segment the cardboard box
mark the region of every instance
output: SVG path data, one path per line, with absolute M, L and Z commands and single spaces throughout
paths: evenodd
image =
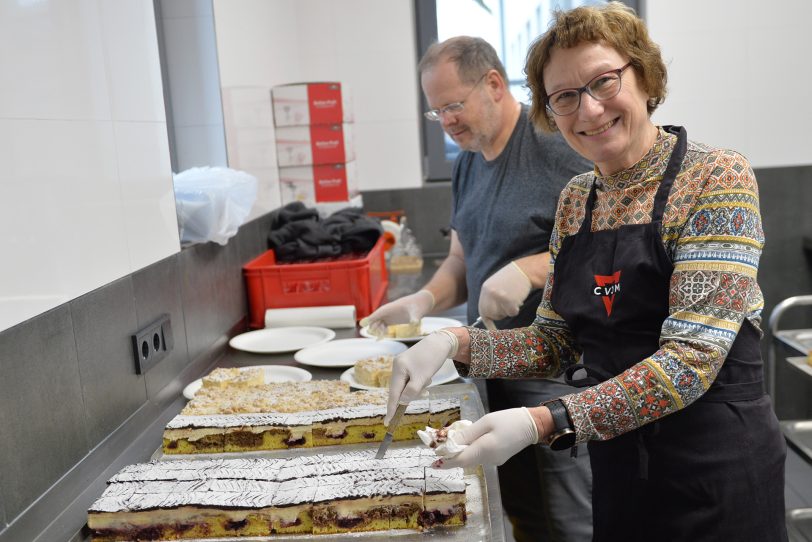
M 322 124 L 338 124 L 346 122 L 353 122 L 352 107 L 351 100 L 346 89 L 339 82 L 325 82 L 323 83 L 302 83 L 277 86 L 272 88 L 271 93 L 275 126 L 298 126 Z
M 355 160 L 354 141 L 352 124 L 345 124 L 298 126 L 278 127 L 275 134 L 278 166 L 283 167 L 306 165 L 317 165 L 349 162 Z
M 355 161 L 342 164 L 312 165 L 306 166 L 279 168 L 279 176 L 283 205 L 295 201 L 300 201 L 308 205 L 327 202 L 347 202 L 359 193 L 357 179 Z

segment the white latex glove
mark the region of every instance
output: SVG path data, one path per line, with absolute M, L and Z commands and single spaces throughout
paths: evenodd
M 489 413 L 468 427 L 461 429 L 457 435 L 457 442 L 468 446 L 455 457 L 439 459 L 434 465 L 441 468 L 466 467 L 481 465 L 502 465 L 511 457 L 526 447 L 538 443 L 538 434 L 536 424 L 526 407 L 520 407 Z
M 407 350 L 394 358 L 392 373 L 390 380 L 387 413 L 383 424 L 388 425 L 399 403 L 406 404 L 418 397 L 431 381 L 432 377 L 438 372 L 446 360 L 454 356 L 458 348 L 458 342 L 455 336 L 447 331 L 440 330 L 432 333 Z
M 518 314 L 522 304 L 532 289 L 531 281 L 515 262 L 510 262 L 487 279 L 482 286 L 478 303 L 478 311 L 488 329 L 494 329 L 493 321 Z
M 360 325 L 367 328 L 372 335 L 386 336 L 386 326 L 396 324 L 415 323 L 431 311 L 435 303 L 434 295 L 427 290 L 421 290 L 413 294 L 402 297 L 380 307 L 367 317 L 360 321 Z

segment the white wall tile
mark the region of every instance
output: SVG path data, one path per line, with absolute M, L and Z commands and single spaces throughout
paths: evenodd
M 9 264 L 0 266 L 0 330 L 120 278 L 179 250 L 155 25 L 152 2 L 137 0 L 67 0 L 58 2 L 0 2 L 0 160 L 5 172 L 0 178 L 0 227 L 5 233 L 0 239 L 0 250 Z M 119 125 L 114 119 L 129 121 Z
M 301 65 L 298 46 L 299 41 L 296 2 L 275 0 L 270 2 L 266 0 L 214 0 L 214 8 L 221 87 L 246 86 L 260 86 L 271 87 L 278 84 L 300 80 L 299 72 Z
M 0 199 L 3 203 L 0 226 L 4 232 L 2 248 L 5 260 L 14 264 L 0 266 L 0 298 L 14 298 L 20 312 L 17 316 L 0 323 L 0 330 L 33 315 L 25 309 L 25 299 L 32 299 L 32 305 L 41 311 L 44 300 L 52 300 L 55 306 L 130 273 L 127 236 L 124 225 L 112 123 L 102 121 L 0 120 L 0 160 L 6 173 L 0 177 Z
M 152 3 L 139 0 L 98 0 L 100 8 L 103 40 L 107 61 L 107 68 L 111 98 L 112 120 L 166 122 L 162 87 L 162 81 L 154 12 Z
M 118 168 L 118 176 L 120 183 L 124 222 L 126 231 L 130 270 L 133 272 L 180 251 L 166 124 L 159 123 L 116 122 L 114 126 Z
M 97 0 L 73 0 L 57 2 L 0 2 L 0 64 L 2 71 L 0 82 L 0 118 L 81 119 L 110 120 L 110 105 L 102 36 Z
M 701 0 L 684 0 L 680 2 L 646 2 L 645 11 L 652 38 L 661 45 L 669 70 L 669 97 L 653 117 L 655 121 L 686 125 L 690 137 L 715 145 L 735 149 L 748 157 L 754 167 L 775 167 L 811 164 L 812 158 L 805 128 L 812 117 L 812 103 L 805 98 L 804 90 L 812 86 L 812 70 L 804 69 L 809 63 L 804 53 L 808 48 L 806 23 L 812 16 L 812 3 L 800 0 L 778 0 L 769 5 L 753 0 L 737 3 L 734 10 L 725 2 L 708 2 Z
M 379 190 L 395 188 L 416 188 L 422 186 L 418 129 L 417 123 L 413 121 L 387 121 L 378 123 L 357 123 L 355 128 L 356 136 L 356 160 L 360 190 Z

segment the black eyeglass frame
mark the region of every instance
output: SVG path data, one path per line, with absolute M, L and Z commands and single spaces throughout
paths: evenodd
M 553 93 L 546 96 L 545 101 L 545 107 L 552 113 L 557 116 L 567 116 L 575 113 L 580 107 L 581 99 L 584 92 L 597 101 L 604 101 L 613 98 L 619 94 L 622 87 L 622 73 L 633 64 L 630 61 L 623 66 L 619 68 L 607 71 L 597 75 L 588 81 L 586 85 L 578 88 L 569 88 L 561 89 Z M 604 98 L 598 98 L 592 94 L 590 87 L 595 81 L 609 74 L 616 74 L 619 82 L 617 92 L 612 96 Z M 561 93 L 575 90 L 578 94 L 578 103 L 571 112 L 562 114 L 555 111 L 550 103 L 550 98 Z

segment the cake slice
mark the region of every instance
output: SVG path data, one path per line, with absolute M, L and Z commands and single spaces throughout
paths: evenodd
M 461 402 L 459 398 L 439 398 L 429 397 L 429 420 L 428 425 L 436 429 L 442 428 L 452 423 L 461 419 L 461 415 L 460 410 L 461 406 Z M 423 429 L 422 427 L 417 429 Z
M 92 533 L 94 542 L 106 542 L 136 540 L 163 540 L 244 536 L 267 536 L 271 534 L 271 509 L 273 497 L 279 484 L 275 482 L 209 480 L 199 483 L 193 490 L 180 490 L 179 483 L 166 481 L 119 483 L 111 484 L 100 498 L 89 509 L 88 526 Z
M 387 530 L 393 528 L 417 528 L 422 502 L 422 491 L 417 485 L 404 483 L 399 474 L 394 471 L 374 471 L 377 476 L 364 476 L 359 473 L 329 476 L 320 478 L 318 487 L 313 500 L 313 534 L 330 534 L 344 532 Z
M 225 429 L 224 440 L 224 452 L 254 451 L 284 449 L 298 447 L 309 447 L 313 446 L 312 437 L 312 416 L 301 413 L 290 414 L 280 413 L 267 413 L 263 414 L 252 414 L 232 415 L 233 419 Z
M 312 430 L 314 446 L 326 446 L 331 445 L 381 441 L 387 430 L 383 425 L 383 419 L 386 413 L 386 405 L 362 405 L 353 407 L 342 407 L 324 410 L 313 413 L 313 423 Z
M 421 322 L 419 321 L 402 324 L 396 324 L 387 326 L 387 337 L 392 338 L 413 338 L 422 336 Z
M 223 453 L 224 449 L 225 428 L 228 420 L 228 416 L 222 415 L 196 416 L 188 416 L 178 415 L 167 424 L 163 434 L 163 453 L 171 454 Z
M 227 386 L 246 387 L 261 385 L 265 383 L 265 379 L 264 370 L 259 367 L 247 367 L 243 368 L 216 368 L 207 375 L 202 378 L 202 387 L 205 388 L 211 387 L 216 388 L 222 388 Z
M 466 501 L 466 487 L 463 469 L 456 468 L 445 470 L 426 469 L 424 478 L 423 509 L 420 515 L 419 523 L 422 528 L 427 529 L 439 526 L 448 526 L 463 525 L 467 522 Z
M 366 386 L 377 387 L 388 387 L 388 383 L 391 376 L 393 360 L 393 356 L 389 355 L 384 356 L 361 359 L 354 364 L 354 376 L 357 382 Z
M 317 486 L 317 478 L 302 478 L 279 483 L 271 502 L 271 507 L 269 511 L 270 521 L 270 531 L 274 534 L 309 534 L 313 532 L 313 501 Z

